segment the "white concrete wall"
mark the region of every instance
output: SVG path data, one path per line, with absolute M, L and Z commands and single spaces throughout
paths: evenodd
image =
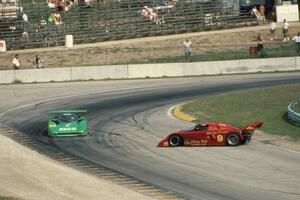
M 108 66 L 101 66 L 81 67 L 76 67 L 72 68 L 72 80 L 91 80 L 110 79 L 124 79 L 128 78 L 128 74 L 127 65 L 112 65 Z
M 14 75 L 14 71 L 12 70 L 8 71 L 0 71 L 0 84 L 11 83 L 13 83 L 15 80 Z
M 186 76 L 209 75 L 243 73 L 261 72 L 282 71 L 287 71 L 300 70 L 300 57 L 287 57 L 283 58 L 253 59 L 226 61 L 203 62 L 191 63 L 177 63 L 155 64 L 144 64 L 122 65 L 100 66 L 82 67 L 38 69 L 0 71 L 0 83 L 12 83 L 16 81 L 25 83 L 38 82 L 64 81 L 87 80 L 116 79 L 144 78 L 149 77 L 153 78 L 158 77 L 173 77 Z
M 15 79 L 16 81 L 20 81 L 24 83 L 41 82 L 52 82 L 67 81 L 71 81 L 71 68 L 50 68 L 48 69 L 35 69 L 19 70 L 15 70 Z
M 296 66 L 296 70 L 300 70 L 300 57 L 295 57 Z
M 128 78 L 136 78 L 155 77 L 161 77 L 168 76 L 166 77 L 182 76 L 183 74 L 183 67 L 182 63 L 168 63 L 164 64 L 142 64 L 132 65 L 128 65 Z
M 224 69 L 230 68 L 231 67 L 238 68 L 239 64 L 239 60 L 234 60 L 236 61 L 220 61 L 208 62 L 188 63 L 183 63 L 184 69 L 183 77 L 184 76 L 203 75 L 213 75 L 220 74 L 224 73 Z
M 257 59 L 250 59 L 240 60 L 240 67 L 244 68 L 246 67 L 249 69 L 246 71 L 251 72 L 257 72 L 261 71 L 262 72 L 281 71 L 285 71 L 296 70 L 296 61 L 295 57 L 285 57 L 283 58 L 277 58 Z

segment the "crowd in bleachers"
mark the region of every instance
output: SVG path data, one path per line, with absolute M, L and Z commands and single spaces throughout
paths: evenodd
M 47 0 L 47 4 L 49 8 L 55 8 L 59 11 L 68 11 L 74 7 L 76 5 L 78 5 L 78 1 L 76 0 L 65 0 L 67 1 L 59 0 Z
M 143 8 L 141 14 L 143 17 L 143 18 L 148 20 L 153 21 L 157 24 L 162 23 L 164 23 L 163 16 L 159 15 L 156 9 L 154 8 L 148 8 L 147 6 L 143 6 L 145 7 Z
M 144 19 L 155 22 L 156 24 L 160 24 L 164 23 L 164 15 L 159 13 L 160 10 L 163 14 L 166 10 L 169 14 L 171 12 L 169 11 L 174 11 L 176 3 L 179 0 L 165 0 L 160 2 L 162 3 L 160 4 L 154 4 L 153 7 L 144 6 L 141 12 L 141 15 Z
M 65 34 L 73 34 L 76 41 L 100 41 L 110 39 L 118 39 L 124 37 L 146 36 L 152 34 L 165 34 L 185 32 L 224 28 L 224 26 L 240 26 L 239 23 L 254 23 L 249 14 L 240 13 L 239 15 L 228 13 L 224 14 L 220 9 L 220 0 L 214 0 L 202 2 L 198 1 L 158 0 L 141 0 L 137 1 L 127 0 L 79 0 L 44 0 L 44 2 L 32 0 L 26 4 L 22 4 L 23 9 L 21 15 L 12 23 L 7 20 L 0 29 L 7 23 L 7 27 L 8 31 L 1 33 L 0 37 L 7 40 L 7 45 L 9 49 L 14 48 L 26 48 L 44 46 L 45 40 L 44 34 L 53 37 L 58 37 L 57 41 L 53 44 L 62 43 Z M 209 14 L 209 21 L 206 19 Z

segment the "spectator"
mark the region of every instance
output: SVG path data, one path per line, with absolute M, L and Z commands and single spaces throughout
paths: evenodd
M 29 36 L 27 32 L 23 32 L 22 35 L 23 38 L 27 39 Z
M 29 36 L 27 32 L 23 32 L 22 34 L 21 41 L 24 42 L 29 43 Z
M 298 32 L 297 35 L 292 38 L 292 39 L 296 46 L 296 49 L 298 56 L 300 52 L 300 32 Z
M 16 30 L 16 26 L 12 25 L 14 26 L 9 26 L 9 30 L 12 32 L 15 32 Z
M 55 25 L 59 25 L 62 24 L 62 20 L 61 16 L 58 11 L 54 13 L 52 17 L 55 24 Z
M 155 8 L 150 8 L 146 6 L 144 6 L 141 12 L 141 14 L 144 18 L 148 20 L 153 21 L 157 24 L 161 24 L 164 23 L 164 19 L 163 16 L 158 15 L 157 9 Z
M 66 4 L 65 7 L 65 11 L 68 11 L 74 7 L 74 3 L 70 0 L 67 0 L 65 4 Z
M 264 23 L 265 21 L 265 6 L 262 4 L 260 4 L 259 9 L 259 13 L 261 17 L 261 19 Z
M 141 12 L 141 15 L 146 19 L 150 18 L 149 17 L 149 13 L 147 5 L 146 7 L 145 5 Z
M 276 35 L 275 37 L 276 24 L 272 19 L 269 26 L 270 30 L 270 37 L 271 35 L 270 40 L 277 39 Z
M 156 24 L 161 24 L 162 23 L 162 19 L 157 13 L 157 11 L 152 8 L 150 8 L 149 11 L 150 14 L 149 17 L 150 20 L 156 22 Z
M 287 21 L 286 20 L 285 18 L 284 20 L 284 24 L 283 22 L 282 30 L 284 38 L 283 41 L 289 41 L 288 33 L 288 29 L 289 25 Z
M 51 13 L 49 17 L 48 18 L 48 23 L 50 24 L 54 23 L 54 17 L 55 19 L 54 14 L 55 13 Z
M 258 33 L 257 40 L 257 53 L 261 55 L 259 56 L 262 56 L 263 48 L 264 48 L 263 44 L 263 40 L 261 35 L 262 34 Z
M 39 54 L 36 54 L 35 63 L 34 63 L 37 69 L 39 69 L 44 68 L 44 64 L 43 60 L 41 60 L 39 56 L 37 55 Z
M 22 17 L 23 27 L 23 32 L 28 34 L 29 32 L 29 23 L 27 14 L 23 13 Z
M 87 6 L 91 6 L 92 4 L 92 0 L 84 0 L 85 5 Z
M 47 0 L 48 7 L 51 8 L 56 8 L 56 4 L 50 0 Z
M 20 69 L 19 55 L 17 54 L 16 54 L 12 62 L 13 66 L 14 71 L 15 70 Z
M 190 59 L 192 51 L 192 44 L 190 40 L 188 39 L 186 39 L 183 43 L 184 50 L 185 56 L 185 60 L 186 60 Z
M 167 3 L 165 4 L 170 5 L 175 5 L 176 4 L 176 0 L 167 0 Z
M 263 19 L 261 15 L 257 9 L 256 6 L 253 6 L 252 10 L 251 11 L 251 15 L 254 15 L 255 16 L 257 21 L 262 21 L 262 19 Z
M 154 8 L 150 8 L 148 9 L 149 13 L 149 18 L 150 20 L 154 20 L 154 19 L 156 16 L 156 14 L 154 10 L 152 9 Z

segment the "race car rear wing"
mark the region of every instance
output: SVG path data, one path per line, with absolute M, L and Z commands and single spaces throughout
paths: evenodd
M 261 121 L 256 121 L 251 124 L 249 124 L 243 127 L 245 128 L 241 129 L 244 131 L 253 131 L 257 128 L 260 128 L 263 124 L 263 122 Z
M 58 110 L 56 111 L 49 111 L 48 113 L 49 119 L 53 119 L 57 118 L 60 114 L 66 114 L 71 113 L 75 114 L 79 117 L 82 117 L 86 115 L 87 114 L 87 110 Z

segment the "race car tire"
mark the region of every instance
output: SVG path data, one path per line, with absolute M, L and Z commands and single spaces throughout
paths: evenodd
M 177 147 L 182 145 L 182 140 L 180 136 L 178 135 L 171 135 L 169 139 L 169 145 L 172 147 Z
M 235 133 L 229 133 L 226 139 L 227 144 L 230 146 L 236 146 L 240 144 L 240 137 Z

